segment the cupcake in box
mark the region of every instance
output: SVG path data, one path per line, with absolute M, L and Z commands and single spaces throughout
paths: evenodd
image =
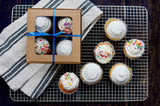
M 67 17 L 68 18 L 61 18 L 58 22 L 58 27 L 59 29 L 67 34 L 71 34 L 72 32 L 72 25 L 73 23 L 71 18 Z
M 79 79 L 74 73 L 66 72 L 65 74 L 60 77 L 59 82 L 59 89 L 65 94 L 71 94 L 75 92 L 78 88 L 79 84 Z
M 113 66 L 112 67 L 109 72 L 109 76 L 112 82 L 116 84 L 117 85 L 124 85 L 128 83 L 129 83 L 130 79 L 131 81 L 132 75 L 132 69 L 130 68 L 126 65 L 122 63 L 118 63 Z
M 106 41 L 104 42 L 102 42 L 97 45 L 94 50 L 94 54 L 95 58 L 99 63 L 104 64 L 109 63 L 111 61 L 115 54 L 115 52 L 114 48 L 112 44 Z
M 57 54 L 58 55 L 70 55 L 72 52 L 72 41 L 70 40 L 63 40 L 61 41 L 57 44 L 56 50 Z
M 43 37 L 37 37 L 35 40 L 35 53 L 39 55 L 42 55 L 49 54 L 51 50 L 51 47 L 49 41 Z
M 127 26 L 126 26 L 125 22 L 119 19 L 111 18 L 112 19 L 108 19 L 105 24 L 104 27 L 105 33 L 108 38 L 115 41 L 118 41 L 124 38 L 126 34 L 127 30 Z
M 128 58 L 132 59 L 136 59 L 142 56 L 145 50 L 145 45 L 143 41 L 136 39 L 132 39 L 130 40 L 129 40 L 125 43 L 124 48 L 124 53 Z
M 39 32 L 44 31 L 43 32 L 47 33 L 51 31 L 52 29 L 52 23 L 50 18 L 42 16 L 38 16 L 40 17 L 37 17 L 35 23 L 36 27 L 36 31 Z M 40 31 L 40 30 L 41 30 L 41 31 Z
M 83 82 L 88 85 L 92 85 L 96 84 L 101 80 L 103 75 L 103 71 L 101 67 L 99 67 L 101 66 L 95 63 L 88 63 L 86 64 L 81 68 L 80 73 L 80 77 Z

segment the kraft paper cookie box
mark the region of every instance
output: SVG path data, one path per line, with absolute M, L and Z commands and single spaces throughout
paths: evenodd
M 53 54 L 45 55 L 39 55 L 35 53 L 35 36 L 27 36 L 27 57 L 26 55 L 27 59 L 26 58 L 27 63 L 53 63 L 53 55 L 54 55 L 54 64 L 80 64 L 81 62 L 81 37 L 72 37 L 72 54 L 70 55 L 60 55 Z M 55 17 L 71 17 L 73 22 L 73 26 L 72 35 L 81 35 L 81 10 L 79 9 L 55 9 Z M 28 9 L 27 18 L 27 32 L 35 32 L 35 20 L 37 16 L 49 16 L 53 17 L 53 9 L 49 9 L 35 8 L 30 8 Z

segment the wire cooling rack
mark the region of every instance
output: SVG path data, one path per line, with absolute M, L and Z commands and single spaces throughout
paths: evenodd
M 148 96 L 148 13 L 145 7 L 137 6 L 107 6 L 99 5 L 98 7 L 104 12 L 101 18 L 92 29 L 82 43 L 81 47 L 82 51 L 81 50 L 82 55 L 81 59 L 82 61 L 81 65 L 65 65 L 64 67 L 53 80 L 50 85 L 44 92 L 37 100 L 33 100 L 28 97 L 20 91 L 14 92 L 10 89 L 10 98 L 14 101 L 29 102 L 33 101 L 40 102 L 90 102 L 111 102 L 130 101 L 144 101 Z M 79 76 L 81 66 L 88 62 L 93 62 L 97 63 L 93 55 L 93 49 L 98 43 L 104 41 L 108 41 L 113 44 L 115 48 L 116 54 L 112 61 L 105 65 L 101 65 L 104 71 L 103 79 L 97 85 L 89 86 L 85 85 L 81 80 L 80 85 L 78 90 L 74 94 L 70 95 L 63 95 L 58 88 L 58 81 L 61 75 L 65 73 L 66 71 L 75 73 Z M 118 18 L 124 20 L 128 26 L 128 30 L 127 35 L 124 40 L 118 41 L 111 41 L 105 36 L 104 29 L 104 25 L 105 21 L 110 18 Z M 122 86 L 118 86 L 112 83 L 109 78 L 109 70 L 111 66 L 119 62 L 124 63 L 131 67 L 133 71 L 133 75 L 132 79 L 128 85 Z M 145 44 L 145 52 L 142 58 L 135 60 L 130 60 L 126 57 L 125 57 L 123 52 L 123 48 L 125 41 L 130 39 L 135 38 L 142 40 Z M 12 11 L 12 17 L 11 21 L 13 22 L 25 13 L 27 9 L 32 7 L 32 5 L 16 5 Z

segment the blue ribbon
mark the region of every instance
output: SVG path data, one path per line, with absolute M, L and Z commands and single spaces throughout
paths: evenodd
M 65 32 L 61 31 L 57 33 L 55 33 L 55 27 L 53 27 L 52 31 L 53 29 L 53 34 L 49 34 L 42 31 L 37 27 L 37 29 L 41 32 L 31 32 L 27 33 L 27 36 L 52 36 L 53 38 L 53 47 L 52 51 L 53 55 L 53 60 L 52 61 L 54 65 L 55 55 L 54 57 L 55 49 L 55 37 L 59 37 L 59 35 L 66 37 L 66 38 L 61 39 L 63 38 L 60 39 L 63 40 L 64 40 L 68 38 L 69 37 L 80 37 L 83 35 L 60 35 L 64 33 Z M 55 26 L 55 9 L 53 9 L 53 26 Z

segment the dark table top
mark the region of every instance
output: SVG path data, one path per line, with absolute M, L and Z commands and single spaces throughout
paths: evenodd
M 148 11 L 149 31 L 149 86 L 149 95 L 147 99 L 143 102 L 131 102 L 107 103 L 93 103 L 95 102 L 89 103 L 72 103 L 72 105 L 80 105 L 78 106 L 87 105 L 105 105 L 109 106 L 113 105 L 124 106 L 122 105 L 129 106 L 147 106 L 145 105 L 153 106 L 160 105 L 160 91 L 159 89 L 160 85 L 159 81 L 160 75 L 160 44 L 157 43 L 160 41 L 160 31 L 159 33 L 160 27 L 159 29 L 160 25 L 160 0 L 91 0 L 94 4 L 99 5 L 127 5 L 138 6 L 142 6 L 146 7 Z M 35 4 L 40 0 L 0 0 L 0 32 L 8 25 L 11 23 L 11 13 L 12 7 L 15 5 L 26 4 Z M 38 105 L 42 106 L 57 105 L 71 105 L 71 103 L 25 103 L 13 102 L 9 97 L 9 88 L 2 78 L 0 78 L 0 106 L 7 105 Z

